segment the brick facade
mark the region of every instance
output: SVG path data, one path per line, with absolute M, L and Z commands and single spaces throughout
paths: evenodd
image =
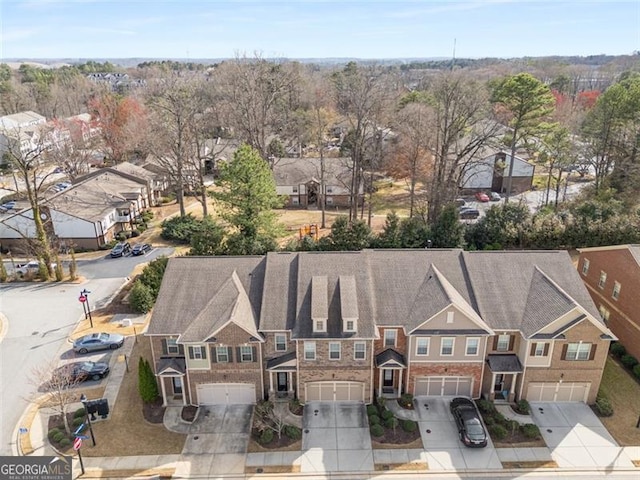
M 406 357 L 407 353 L 407 349 L 408 343 L 407 338 L 402 327 L 386 327 L 378 326 L 377 329 L 378 329 L 379 339 L 374 340 L 374 354 L 376 355 L 380 353 L 389 348 L 392 348 Z M 384 329 L 392 329 L 396 330 L 396 347 L 384 347 Z
M 305 395 L 305 389 L 304 385 L 309 382 L 326 381 L 346 381 L 363 382 L 365 385 L 365 403 L 372 403 L 371 392 L 371 371 L 369 367 L 351 367 L 348 369 L 343 368 L 334 370 L 318 367 L 314 368 L 310 367 L 299 368 L 299 381 L 298 398 L 303 404 L 306 400 Z

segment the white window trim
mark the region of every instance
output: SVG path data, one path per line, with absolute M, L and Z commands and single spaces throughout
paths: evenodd
M 179 354 L 179 347 L 177 343 L 177 339 L 167 339 L 167 354 L 174 355 Z M 173 352 L 172 349 L 176 349 Z
M 480 338 L 478 337 L 468 337 L 466 339 L 465 352 L 465 356 L 474 357 L 479 355 L 480 351 Z M 475 354 L 471 354 L 468 352 L 469 348 L 469 341 L 471 340 L 475 340 L 476 342 L 476 352 Z
M 276 352 L 285 352 L 287 349 L 287 339 L 286 334 L 275 334 L 274 342 L 275 346 L 275 348 L 274 346 Z M 283 338 L 284 338 L 284 342 L 278 342 L 278 337 Z M 282 349 L 279 348 L 279 345 L 284 345 L 284 348 Z
M 442 337 L 441 339 L 441 343 L 440 356 L 445 356 L 449 357 L 450 356 L 454 356 L 455 350 L 455 337 Z M 451 340 L 451 353 L 446 354 L 444 353 L 443 352 L 445 344 L 445 340 Z
M 354 320 L 346 320 L 345 323 L 345 332 L 356 332 L 357 330 L 356 321 Z M 353 326 L 351 329 L 347 328 L 350 321 L 353 325 Z
M 540 358 L 545 356 L 544 353 L 546 342 L 536 342 L 536 346 L 534 352 L 534 357 Z M 541 347 L 541 351 L 540 352 L 538 351 L 539 347 Z
M 599 308 L 599 309 L 600 314 L 602 318 L 606 323 L 609 319 L 610 315 L 610 311 L 605 306 L 601 304 Z
M 607 279 L 607 273 L 601 270 L 598 285 L 598 286 L 600 289 L 604 289 Z
M 314 320 L 313 327 L 314 325 L 314 332 L 319 332 L 323 333 L 326 332 L 326 327 L 327 323 L 325 319 L 316 319 L 318 320 Z M 318 327 L 318 323 L 321 323 L 321 330 L 320 328 L 316 328 Z
M 253 362 L 253 350 L 251 346 L 245 346 L 240 346 L 240 357 L 239 362 L 242 363 L 249 363 Z M 242 349 L 249 349 L 248 352 L 250 359 L 245 361 L 244 357 L 246 353 L 242 351 L 244 350 Z
M 511 335 L 507 334 L 501 334 L 503 335 L 498 335 L 498 340 L 496 346 L 496 351 L 504 352 L 505 351 L 509 351 L 509 345 L 511 342 Z M 507 338 L 506 347 L 504 348 L 500 348 L 500 338 L 502 337 L 506 337 Z
M 415 356 L 428 356 L 429 354 L 430 342 L 430 338 L 426 337 L 417 337 L 416 340 Z M 426 353 L 419 353 L 419 342 L 422 340 L 426 341 Z
M 197 345 L 199 346 L 192 346 L 193 358 L 194 356 L 193 360 L 204 360 L 203 355 L 203 349 L 206 347 L 201 346 Z
M 573 342 L 568 344 L 565 360 L 572 361 L 588 361 L 591 354 L 592 343 L 583 343 L 582 341 L 577 343 Z M 570 355 L 569 349 L 571 345 L 577 345 L 577 348 L 575 352 L 575 358 L 569 358 L 569 353 Z M 582 346 L 588 346 L 588 350 L 586 350 L 586 358 L 579 358 L 580 353 L 583 351 Z
M 384 329 L 383 335 L 383 346 L 387 348 L 390 347 L 396 347 L 397 345 L 397 337 L 398 337 L 397 333 L 397 329 Z M 388 345 L 387 340 L 387 332 L 393 332 L 393 345 Z
M 229 363 L 229 360 L 228 347 L 224 346 L 217 346 L 215 350 L 216 354 L 216 359 L 217 363 Z M 223 361 L 221 360 L 220 359 L 220 353 L 224 348 L 224 352 L 223 356 L 227 359 Z
M 330 342 L 329 345 L 329 360 L 332 361 L 339 361 L 341 358 L 341 343 L 339 342 Z M 338 357 L 336 358 L 332 358 L 332 352 L 331 348 L 333 344 L 338 346 L 337 354 L 338 352 Z
M 588 275 L 589 268 L 590 264 L 589 260 L 585 258 L 584 260 L 583 258 L 582 273 L 584 276 Z
M 365 360 L 366 358 L 366 342 L 355 342 L 354 345 L 354 360 Z M 365 348 L 361 352 L 363 355 L 362 359 L 357 357 L 357 353 L 359 353 L 357 349 L 357 345 L 361 345 Z
M 620 299 L 619 298 L 620 293 L 621 289 L 621 285 L 619 282 L 615 281 L 612 293 L 612 298 L 616 300 Z
M 316 354 L 316 342 L 312 341 L 305 341 L 303 344 L 303 355 L 304 359 L 309 361 L 316 360 L 317 355 Z M 307 345 L 311 346 L 312 344 L 313 348 L 313 358 L 309 358 L 307 357 L 307 353 L 311 351 L 306 349 Z

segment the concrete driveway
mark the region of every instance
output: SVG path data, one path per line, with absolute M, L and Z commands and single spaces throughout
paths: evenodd
M 185 424 L 185 431 L 188 435 L 182 452 L 180 472 L 192 476 L 198 476 L 209 477 L 220 474 L 244 474 L 246 452 L 250 434 L 253 405 L 219 405 L 217 406 L 202 406 L 195 421 L 190 425 Z
M 332 402 L 310 402 L 305 405 L 303 420 L 302 453 L 300 459 L 301 473 L 348 472 L 365 471 L 369 472 L 374 470 L 373 456 L 366 409 L 364 404 Z
M 430 470 L 454 470 L 503 469 L 491 439 L 485 448 L 469 448 L 464 446 L 460 440 L 454 418 L 449 411 L 449 403 L 453 397 L 426 397 L 420 396 L 415 398 L 415 403 L 418 414 L 420 431 L 428 465 Z
M 625 467 L 634 467 L 630 459 L 609 433 L 588 405 L 581 403 L 554 403 L 536 402 L 531 404 L 531 414 L 551 452 L 552 457 L 561 468 L 580 467 L 597 467 L 602 468 Z

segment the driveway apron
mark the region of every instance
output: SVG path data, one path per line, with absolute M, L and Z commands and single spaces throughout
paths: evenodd
M 194 476 L 208 476 L 222 474 L 236 474 L 244 473 L 245 461 L 248 443 L 250 436 L 252 405 L 219 405 L 215 406 L 201 406 L 197 418 L 188 430 L 188 434 L 178 467 L 177 473 Z
M 464 446 L 460 440 L 455 421 L 449 410 L 449 404 L 453 397 L 420 397 L 415 398 L 414 405 L 418 412 L 420 431 L 428 465 L 430 470 L 453 470 L 502 469 L 502 464 L 499 459 L 495 448 L 490 438 L 487 446 L 483 448 L 469 448 Z
M 323 402 L 310 402 L 305 405 L 303 421 L 302 454 L 300 461 L 302 473 L 373 471 L 374 467 L 371 442 L 365 405 L 357 403 Z
M 584 467 L 612 468 L 617 467 L 633 467 L 631 460 L 625 452 L 612 437 L 587 404 L 577 402 L 557 403 L 535 402 L 530 404 L 534 421 L 538 426 L 547 445 L 551 451 L 552 457 L 561 468 Z

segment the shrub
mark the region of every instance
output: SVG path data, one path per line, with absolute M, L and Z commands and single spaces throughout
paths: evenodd
M 520 426 L 520 430 L 525 437 L 529 439 L 536 439 L 540 438 L 540 431 L 537 425 L 533 424 L 526 424 Z
M 148 361 L 144 357 L 140 357 L 138 365 L 138 389 L 141 399 L 146 403 L 152 403 L 159 395 L 156 379 Z
M 76 410 L 73 415 L 74 418 L 84 418 L 86 414 L 85 408 L 83 407 L 81 407 Z
M 378 410 L 376 406 L 372 404 L 367 406 L 367 415 L 370 416 L 374 415 L 378 415 Z
M 376 424 L 372 425 L 370 429 L 371 435 L 375 437 L 379 437 L 383 435 L 384 433 L 384 428 L 382 425 Z
M 500 412 L 494 411 L 493 416 L 496 424 L 499 424 L 504 426 L 507 427 L 509 422 Z
M 116 235 L 116 239 L 121 242 L 126 240 L 127 238 L 127 236 L 125 232 L 121 232 Z
M 58 441 L 58 443 L 62 448 L 70 446 L 72 442 L 71 441 L 67 436 L 64 437 Z
M 388 420 L 389 418 L 393 418 L 394 416 L 393 412 L 387 409 L 384 409 L 381 414 L 381 418 L 384 420 Z
M 150 288 L 139 280 L 136 280 L 131 290 L 129 296 L 129 301 L 132 308 L 135 312 L 142 313 L 146 313 L 150 311 L 154 304 L 154 300 L 152 292 Z
M 518 412 L 524 415 L 526 415 L 530 414 L 530 406 L 528 402 L 529 401 L 522 399 L 524 400 L 519 400 L 517 403 L 517 408 Z
M 499 424 L 495 424 L 488 427 L 488 429 L 492 438 L 495 440 L 500 440 L 504 439 L 507 435 L 507 429 L 503 426 Z
M 402 427 L 404 431 L 409 432 L 409 433 L 414 432 L 418 429 L 418 423 L 412 420 L 403 420 L 402 423 Z
M 494 404 L 490 401 L 484 399 L 476 400 L 476 404 L 478 408 L 482 413 L 486 413 L 491 414 L 495 412 L 496 412 L 496 410 Z
M 373 415 L 369 416 L 369 424 L 372 425 L 379 425 L 381 422 L 380 417 L 377 415 Z
M 302 430 L 299 428 L 295 426 L 291 425 L 286 425 L 284 428 L 284 433 L 289 439 L 296 440 L 300 439 L 302 436 Z
M 595 407 L 599 415 L 606 417 L 613 415 L 613 408 L 610 401 L 606 396 L 599 394 L 596 400 Z
M 201 221 L 197 219 L 190 214 L 183 216 L 177 216 L 164 220 L 161 225 L 162 229 L 161 233 L 161 237 L 166 240 L 170 240 L 185 244 L 189 244 L 194 233 L 200 229 L 201 225 Z
M 73 427 L 77 427 L 84 423 L 84 418 L 79 417 L 75 417 L 72 422 Z
M 292 413 L 296 415 L 300 415 L 302 414 L 302 410 L 303 408 L 298 398 L 292 398 L 289 402 L 289 409 Z
M 141 231 L 138 229 L 134 229 L 133 231 L 132 229 L 131 236 L 132 238 L 140 236 Z M 141 230 L 144 231 L 144 228 Z
M 386 398 L 384 397 L 378 397 L 376 400 L 376 402 L 379 408 L 384 408 L 386 403 Z
M 392 418 L 385 419 L 384 424 L 385 427 L 390 429 L 394 429 L 395 430 L 399 425 L 399 420 L 395 417 L 390 417 Z
M 618 342 L 613 342 L 610 348 L 610 353 L 617 358 L 620 358 L 626 354 L 626 349 L 622 344 Z
M 52 440 L 56 442 L 60 442 L 66 436 L 65 432 L 57 430 L 59 431 L 55 433 L 51 436 Z
M 631 355 L 627 354 L 626 354 L 621 357 L 621 362 L 625 367 L 629 369 L 633 369 L 639 363 L 637 359 Z
M 61 432 L 60 431 L 58 428 L 53 428 L 48 431 L 48 438 L 51 440 L 53 440 L 54 436 Z
M 487 426 L 495 424 L 496 422 L 495 418 L 491 415 L 488 415 L 484 416 L 484 422 Z
M 410 407 L 413 406 L 413 395 L 409 393 L 406 393 L 401 396 L 401 404 L 406 407 Z
M 274 433 L 271 429 L 266 429 L 262 431 L 260 435 L 259 442 L 260 443 L 264 445 L 268 444 L 272 442 L 274 438 Z
M 633 373 L 636 377 L 636 378 L 640 379 L 640 364 L 639 364 L 633 367 Z

